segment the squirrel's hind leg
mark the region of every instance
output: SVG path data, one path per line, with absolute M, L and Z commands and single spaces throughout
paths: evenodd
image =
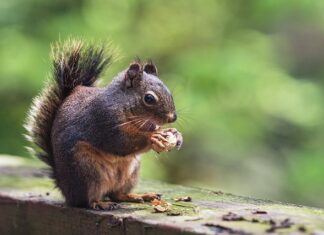
M 73 166 L 70 170 L 71 178 L 70 176 L 69 192 L 71 193 L 65 194 L 66 200 L 68 205 L 78 207 L 83 207 L 92 209 L 107 210 L 111 210 L 119 208 L 116 202 L 104 201 L 103 198 L 106 193 L 112 185 L 112 183 L 108 178 L 107 171 L 110 169 L 106 169 L 105 165 L 101 161 L 102 157 L 99 152 L 92 148 L 90 144 L 83 142 L 79 142 L 74 149 L 73 158 L 72 162 Z

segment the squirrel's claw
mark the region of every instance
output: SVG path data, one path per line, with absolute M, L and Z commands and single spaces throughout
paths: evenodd
M 151 141 L 151 145 L 152 149 L 158 153 L 168 151 L 176 147 L 179 150 L 182 144 L 183 140 L 181 133 L 179 132 L 174 128 L 166 128 L 168 129 L 163 129 L 152 134 L 150 139 Z
M 165 152 L 163 151 L 168 151 L 164 145 L 157 141 L 156 143 L 152 143 L 151 146 L 152 150 L 153 150 L 158 153 Z
M 107 211 L 119 209 L 120 207 L 120 205 L 118 203 L 109 201 L 95 201 L 97 202 L 93 202 L 92 207 L 93 209 L 98 210 L 107 210 Z
M 162 194 L 151 192 L 147 192 L 149 193 L 145 193 L 141 195 L 144 201 L 146 202 L 150 202 L 154 200 L 154 199 L 159 200 L 161 200 Z

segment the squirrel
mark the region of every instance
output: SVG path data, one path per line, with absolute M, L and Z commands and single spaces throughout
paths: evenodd
M 126 69 L 118 74 L 107 87 L 96 87 L 95 83 L 105 69 L 112 62 L 112 55 L 107 55 L 106 47 L 87 44 L 79 40 L 69 40 L 54 45 L 52 50 L 53 64 L 53 74 L 39 96 L 35 98 L 26 121 L 27 138 L 32 144 L 31 148 L 36 156 L 46 163 L 51 168 L 51 177 L 63 195 L 68 206 L 106 210 L 118 209 L 118 202 L 140 202 L 160 199 L 161 195 L 157 193 L 134 194 L 130 192 L 138 182 L 141 154 L 152 149 L 158 153 L 180 147 L 183 141 L 181 133 L 174 128 L 161 129 L 164 124 L 175 122 L 177 118 L 172 94 L 166 86 L 158 77 L 158 70 L 151 60 L 143 65 L 138 58 Z M 175 141 L 169 141 L 172 136 Z

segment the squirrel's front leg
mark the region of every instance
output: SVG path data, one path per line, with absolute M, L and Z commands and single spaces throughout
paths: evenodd
M 151 144 L 151 148 L 156 152 L 158 153 L 162 152 L 169 151 L 174 148 L 180 149 L 183 142 L 182 134 L 176 129 L 174 128 L 165 128 L 167 129 L 162 129 L 152 133 L 150 137 Z

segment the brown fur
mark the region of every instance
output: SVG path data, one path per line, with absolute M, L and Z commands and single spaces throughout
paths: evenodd
M 160 198 L 160 195 L 155 193 L 135 194 L 131 194 L 130 192 L 136 184 L 138 180 L 141 158 L 141 153 L 147 151 L 150 147 L 147 148 L 125 157 L 115 156 L 114 155 L 105 153 L 97 149 L 87 142 L 79 141 L 75 147 L 73 156 L 73 160 L 78 167 L 84 167 L 88 168 L 89 172 L 96 172 L 97 175 L 96 180 L 92 180 L 92 177 L 84 177 L 89 180 L 86 184 L 88 185 L 88 196 L 87 194 L 88 202 L 87 201 L 88 207 L 96 208 L 97 207 L 104 207 L 105 203 L 101 201 L 106 195 L 112 200 L 117 202 L 121 201 L 136 202 L 150 201 L 156 198 Z M 106 207 L 110 206 L 109 202 Z
M 87 142 L 79 142 L 76 147 L 74 155 L 74 159 L 80 163 L 88 166 L 92 166 L 96 171 L 100 177 L 99 181 L 93 184 L 90 188 L 94 187 L 93 190 L 89 190 L 89 194 L 91 194 L 87 196 L 92 199 L 94 191 L 98 193 L 97 200 L 102 198 L 103 196 L 107 195 L 107 196 L 116 194 L 118 192 L 129 193 L 130 191 L 136 183 L 138 178 L 140 163 L 140 154 L 134 154 L 124 157 L 115 156 L 113 155 L 104 153 L 96 149 Z M 89 182 L 90 186 L 93 182 Z
M 98 48 L 91 45 L 85 45 L 81 40 L 68 40 L 65 42 L 52 45 L 52 52 L 51 56 L 53 60 L 53 74 L 47 82 L 45 87 L 42 91 L 39 96 L 35 97 L 28 115 L 24 126 L 27 132 L 26 137 L 28 141 L 32 143 L 32 146 L 28 148 L 31 152 L 47 164 L 52 169 L 52 178 L 56 179 L 55 172 L 54 158 L 51 140 L 51 132 L 57 111 L 65 99 L 75 87 L 79 85 L 88 86 L 92 86 L 105 68 L 111 63 L 112 56 L 105 56 L 105 51 L 104 47 Z
M 94 84 L 111 60 L 111 56 L 106 55 L 104 48 L 84 44 L 79 41 L 68 41 L 55 47 L 53 52 L 53 73 L 51 82 L 35 101 L 28 120 L 28 128 L 29 140 L 36 145 L 36 154 L 51 167 L 56 185 L 62 191 L 68 206 L 108 209 L 114 205 L 100 201 L 105 195 L 116 201 L 125 200 L 136 201 L 153 199 L 159 196 L 155 194 L 138 195 L 129 193 L 136 183 L 138 178 L 140 163 L 140 154 L 154 148 L 164 138 L 161 134 L 152 139 L 152 134 L 165 124 L 175 121 L 176 117 L 174 104 L 171 92 L 157 76 L 157 70 L 154 64 L 150 62 L 143 66 L 138 61 L 132 64 L 113 79 L 112 83 L 103 88 L 95 87 Z M 157 97 L 153 102 L 147 100 L 152 93 Z M 158 151 L 169 151 L 160 143 L 163 148 Z M 170 113 L 174 118 L 170 119 Z
M 143 201 L 149 202 L 155 199 L 161 200 L 161 194 L 153 193 L 149 193 L 139 194 L 133 193 L 123 194 L 121 193 L 113 196 L 112 195 L 112 199 L 117 202 L 145 202 Z

